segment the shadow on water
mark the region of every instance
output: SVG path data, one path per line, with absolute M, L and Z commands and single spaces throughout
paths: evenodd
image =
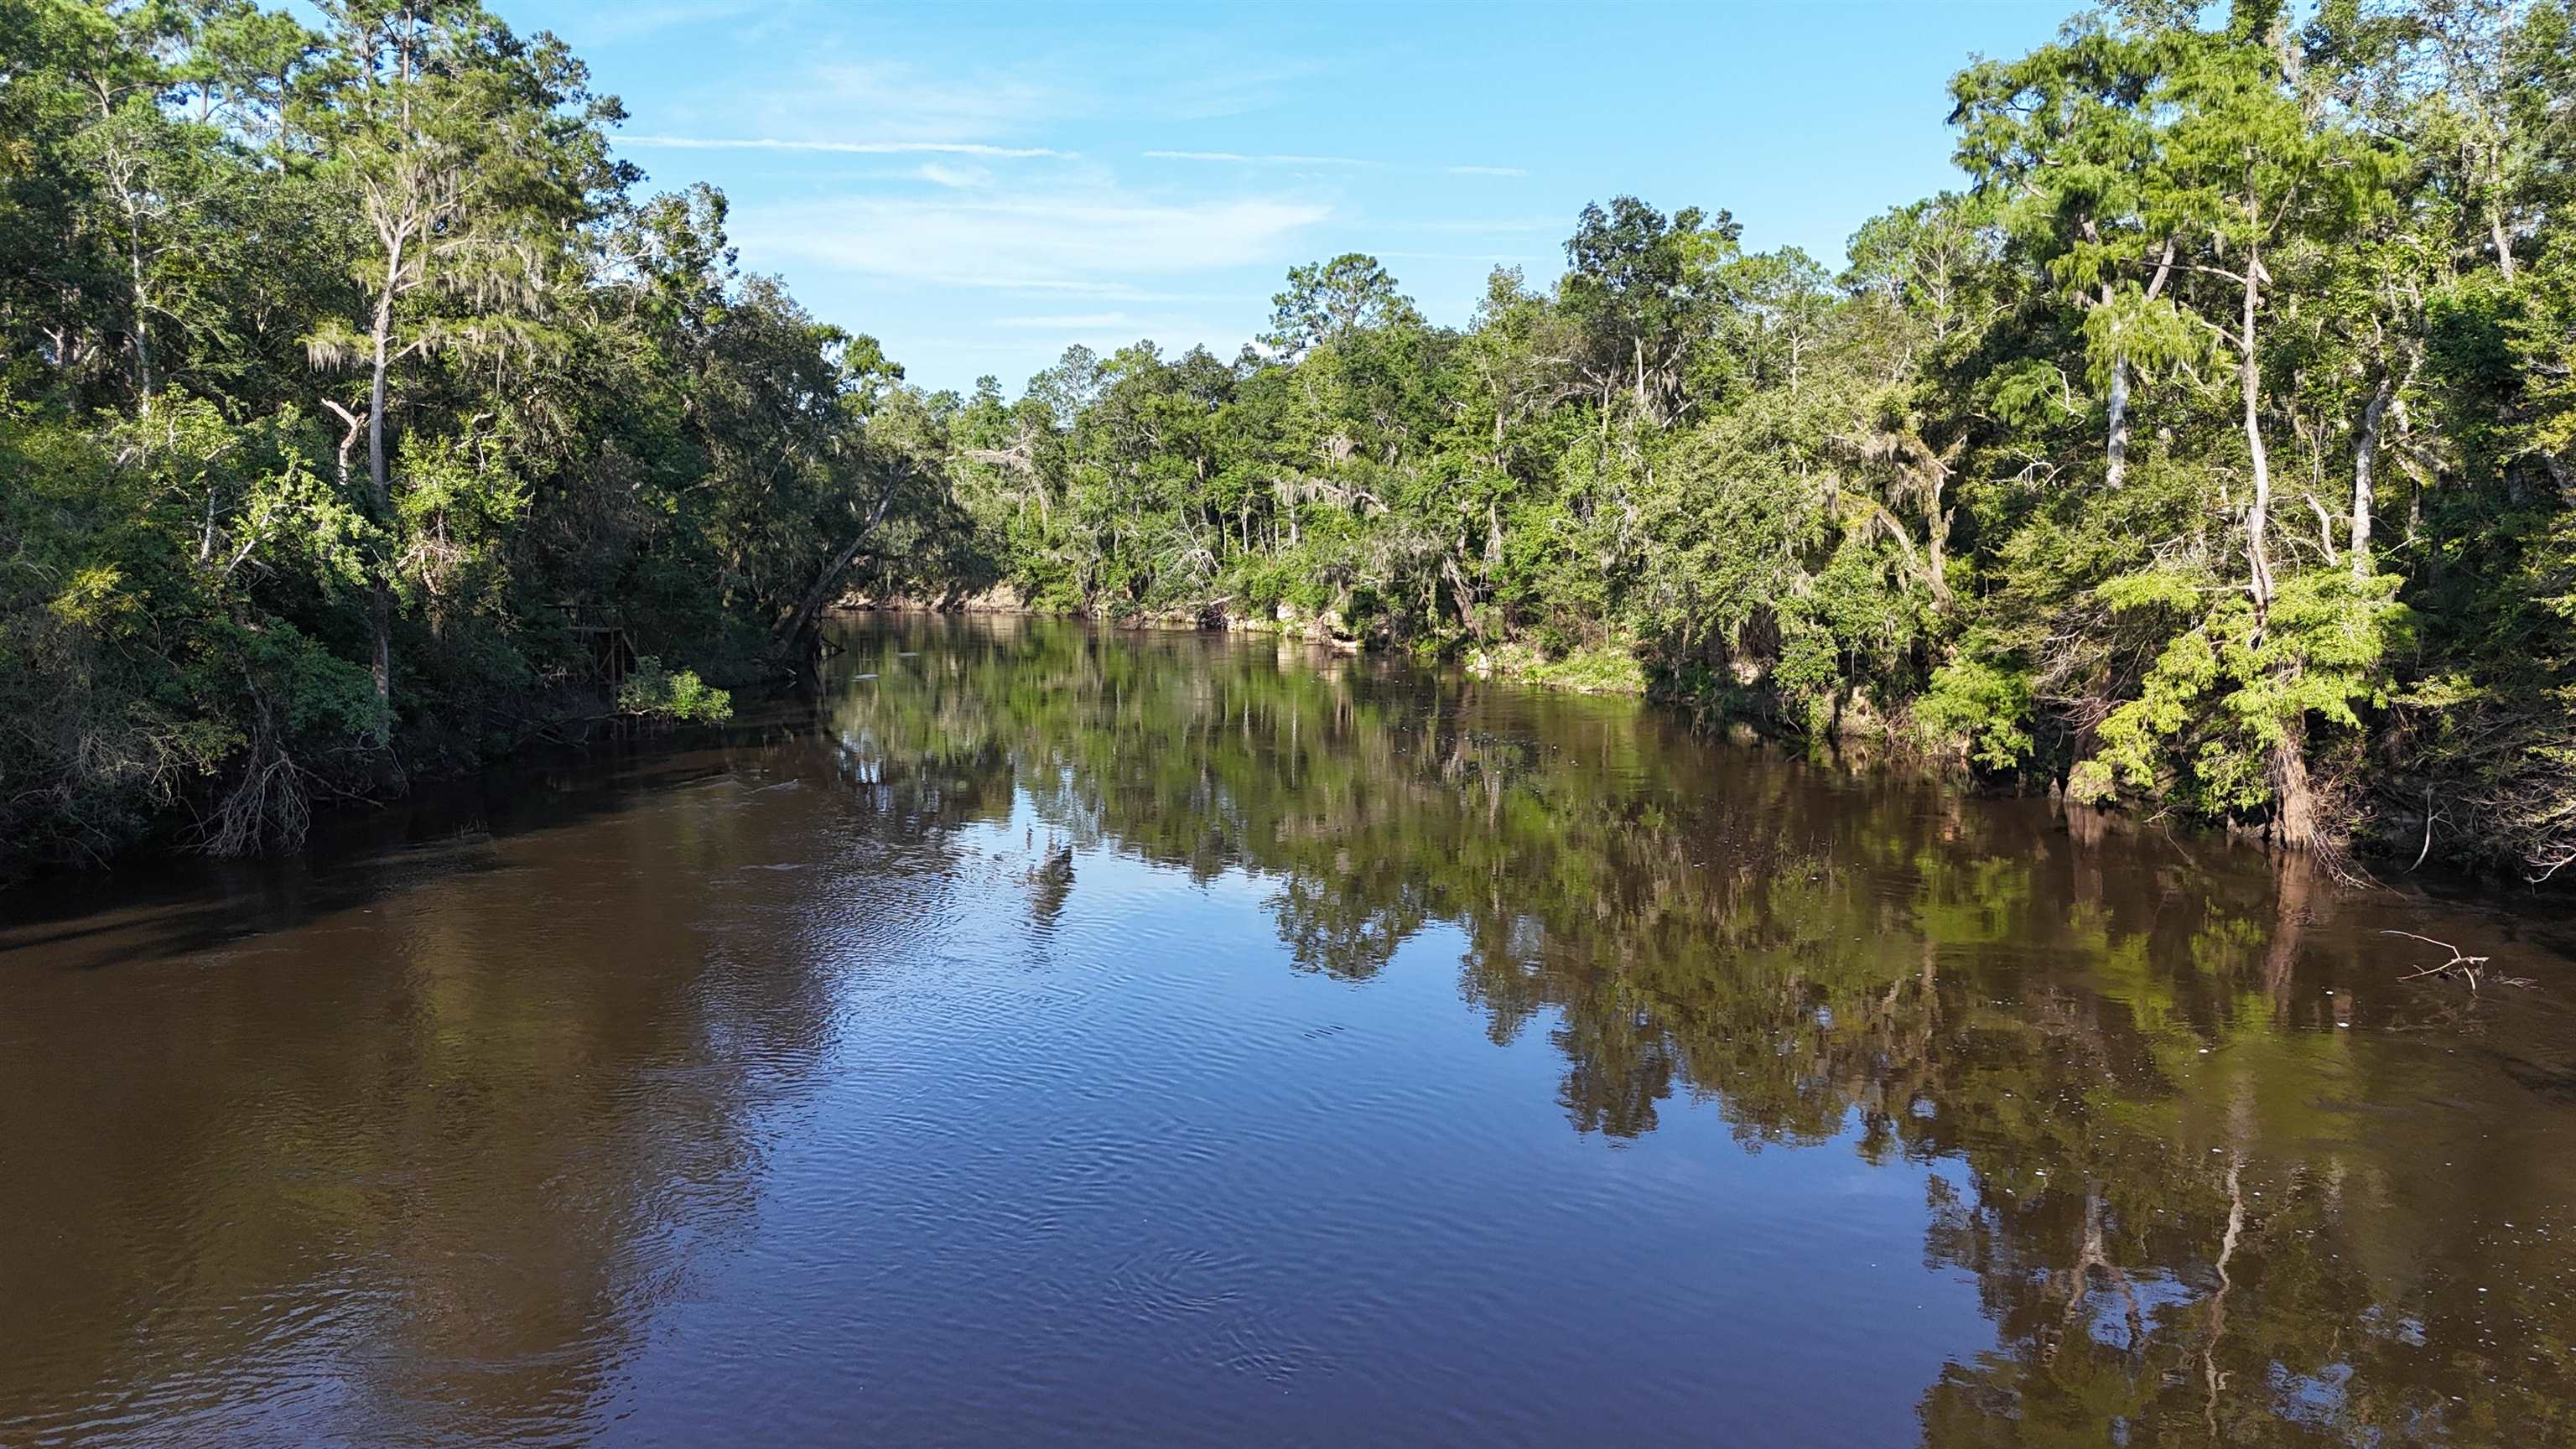
M 1836 1443 L 1906 1423 L 1926 1444 L 2576 1442 L 2576 969 L 2566 917 L 2362 890 L 2222 845 L 1702 740 L 1630 702 L 1559 697 L 1254 638 L 913 619 L 849 627 L 811 708 L 688 745 L 510 777 L 363 826 L 304 862 L 63 889 L 0 930 L 0 1083 L 10 1160 L 47 1166 L 0 1183 L 0 1233 L 50 1250 L 0 1267 L 0 1440 L 344 1437 L 429 1442 L 805 1437 L 835 1426 L 996 1439 L 1259 1435 L 1294 1420 L 1309 1437 L 1564 1437 L 1582 1427 Z M 1716 1273 L 1709 1225 L 1760 1200 L 1769 1148 L 1854 1165 L 1850 1201 L 1801 1200 Z M 2408 976 L 2432 949 L 2393 930 L 2455 942 L 2522 986 Z M 1371 1311 L 1282 1327 L 1375 1243 L 1394 1255 L 1345 1288 Z M 1319 1390 L 1257 1407 L 1230 1373 L 1303 1364 Z M 1898 1250 L 1874 1277 L 1801 1217 Z M 770 1417 L 742 1423 L 727 1363 L 761 1380 Z M 1915 1328 L 1901 1314 L 1957 1293 L 1961 1324 Z M 1306 1286 L 1246 1319 L 1262 1271 Z M 1782 1383 L 1724 1386 L 1727 1360 L 1772 1364 Z M 1187 1243 L 1131 1243 L 1153 1221 L 1202 1225 Z M 1720 1313 L 1752 1284 L 1767 1317 Z
M 493 777 L 362 818 L 340 819 L 300 861 L 172 867 L 169 879 L 58 880 L 10 899 L 0 942 L 0 1236 L 0 1443 L 491 1442 L 586 1442 L 656 1307 L 687 1293 L 702 1257 L 747 1232 L 768 1142 L 758 1123 L 800 1099 L 831 1036 L 830 1003 L 810 957 L 744 971 L 691 936 L 769 881 L 776 779 L 830 755 L 804 719 Z
M 771 749 L 812 727 L 802 715 L 770 712 L 731 728 L 692 730 L 679 737 L 618 740 L 538 766 L 511 766 L 429 786 L 389 806 L 322 811 L 305 851 L 289 858 L 230 862 L 178 856 L 105 872 L 60 875 L 0 890 L 0 974 L 9 970 L 11 954 L 90 941 L 91 950 L 48 952 L 48 964 L 60 969 L 94 970 L 184 956 L 379 902 L 449 876 L 499 868 L 493 845 L 498 839 L 580 829 L 605 814 L 632 809 L 658 792 L 723 782 L 743 753 Z

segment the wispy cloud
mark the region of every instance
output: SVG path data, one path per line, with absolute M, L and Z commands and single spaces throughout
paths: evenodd
M 651 37 L 669 29 L 734 20 L 760 9 L 757 0 L 667 0 L 663 3 L 636 3 L 620 6 L 586 7 L 583 12 L 552 28 L 580 47 L 611 45 Z
M 1079 92 L 1067 79 L 1030 66 L 973 69 L 884 60 L 823 63 L 785 77 L 762 98 L 763 130 L 787 134 L 842 127 L 905 140 L 994 140 L 1024 136 L 1051 119 L 1084 105 Z
M 1244 327 L 1241 321 L 1219 322 L 1199 313 L 1113 311 L 1006 316 L 991 321 L 1000 335 L 1022 338 L 1011 350 L 1026 358 L 1030 344 L 1060 348 L 1077 343 L 1105 353 L 1144 339 L 1170 356 L 1196 345 L 1226 356 L 1243 342 Z
M 1516 219 L 1386 221 L 1379 224 L 1390 229 L 1460 235 L 1480 235 L 1559 231 L 1570 226 L 1570 219 L 1520 218 Z
M 1075 153 L 1050 148 L 1001 146 L 983 143 L 946 141 L 857 141 L 813 140 L 777 137 L 689 137 L 658 135 L 631 135 L 617 138 L 625 145 L 637 147 L 700 150 L 767 150 L 871 155 L 942 154 L 997 159 L 1071 158 Z
M 1543 261 L 1543 257 L 1528 254 L 1391 250 L 1377 250 L 1372 254 L 1382 260 L 1421 260 L 1492 263 L 1521 263 Z
M 983 168 L 969 165 L 952 165 L 940 162 L 929 162 L 920 166 L 914 174 L 921 180 L 952 189 L 973 189 L 987 185 L 991 180 L 991 173 Z
M 822 55 L 763 66 L 755 85 L 701 87 L 683 108 L 660 113 L 691 116 L 690 129 L 723 123 L 778 137 L 826 139 L 856 133 L 889 140 L 1009 143 L 1044 136 L 1106 115 L 1193 124 L 1265 109 L 1303 91 L 1321 69 L 1315 62 L 1259 60 L 1230 43 L 1175 34 L 1146 47 L 1097 43 L 1053 50 L 1041 56 L 975 61 L 883 58 L 848 60 Z
M 1121 328 L 1138 325 L 1137 315 L 1122 311 L 1086 313 L 1006 316 L 995 319 L 995 325 L 1016 329 L 1052 331 L 1095 331 L 1108 328 Z
M 734 232 L 747 255 L 768 266 L 770 259 L 810 262 L 870 275 L 943 285 L 1112 296 L 1133 285 L 1130 279 L 1196 273 L 1274 260 L 1291 252 L 1300 234 L 1333 214 L 1327 204 L 1284 196 L 1175 201 L 1142 198 L 1111 185 L 1031 191 L 1007 196 L 901 197 L 861 196 L 736 210 Z
M 965 277 L 953 273 L 933 279 L 946 284 L 996 291 L 1084 298 L 1107 302 L 1163 303 L 1186 302 L 1239 302 L 1246 299 L 1219 293 L 1197 293 L 1156 290 L 1124 282 L 986 274 Z
M 1296 166 L 1335 167 L 1364 170 L 1433 171 L 1462 176 L 1517 177 L 1529 174 L 1523 168 L 1473 164 L 1460 164 L 1440 166 L 1409 166 L 1385 161 L 1356 157 L 1289 153 L 1248 153 L 1231 151 L 1159 149 L 1142 152 L 1144 157 L 1151 159 L 1261 166 Z
M 1299 154 L 1253 154 L 1222 151 L 1150 150 L 1142 153 L 1150 159 L 1259 165 L 1332 166 L 1371 169 L 1382 168 L 1385 163 L 1358 158 Z
M 1267 109 L 1309 88 L 1328 68 L 1318 60 L 1255 60 L 1226 43 L 1176 37 L 1164 44 L 1093 58 L 1091 62 L 1124 82 L 1144 86 L 1142 90 L 1119 87 L 1134 97 L 1129 105 L 1181 120 L 1203 120 L 1234 116 Z M 1136 57 L 1149 54 L 1152 58 L 1137 66 Z

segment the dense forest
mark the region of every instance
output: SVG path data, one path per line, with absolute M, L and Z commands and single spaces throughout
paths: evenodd
M 713 191 L 648 196 L 608 140 L 620 112 L 555 40 L 521 38 L 476 5 L 333 0 L 319 30 L 243 1 L 0 0 L 0 853 L 25 861 L 101 858 L 166 819 L 202 848 L 237 853 L 293 840 L 315 796 L 380 794 L 594 713 L 721 714 L 725 691 L 784 678 L 844 591 L 1299 629 L 1566 683 L 1638 687 L 1812 743 L 1877 744 L 2145 816 L 2245 824 L 2287 845 L 2461 861 L 2543 880 L 2576 858 L 2576 246 L 2554 219 L 2576 187 L 2576 0 L 2131 2 L 2079 17 L 2032 55 L 1970 64 L 1946 99 L 1963 182 L 1865 223 L 1838 274 L 1799 250 L 1748 251 L 1729 212 L 1615 197 L 1581 212 L 1552 282 L 1502 269 L 1464 328 L 1430 321 L 1373 258 L 1351 254 L 1292 270 L 1268 332 L 1236 354 L 1072 350 L 1012 399 L 989 378 L 969 396 L 911 388 L 873 341 L 811 319 L 771 280 L 737 274 Z
M 552 37 L 523 38 L 475 5 L 353 0 L 319 5 L 320 30 L 241 0 L 0 0 L 0 864 L 99 860 L 159 825 L 219 854 L 292 844 L 318 798 L 383 796 L 593 714 L 721 715 L 732 685 L 775 679 L 863 546 L 915 550 L 910 531 L 939 520 L 937 431 L 874 342 L 816 321 L 771 280 L 737 275 L 713 190 L 644 197 L 607 139 L 621 112 Z

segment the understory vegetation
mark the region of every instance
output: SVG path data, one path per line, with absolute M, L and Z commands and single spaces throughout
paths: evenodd
M 609 142 L 620 113 L 561 44 L 448 0 L 330 0 L 290 15 L 240 0 L 0 0 L 0 866 L 101 859 L 160 828 L 219 853 L 291 845 L 317 796 L 378 796 L 580 717 L 722 718 L 732 692 L 788 677 L 844 594 L 952 599 L 998 590 L 1027 609 L 1285 627 L 1590 689 L 1643 689 L 1803 740 L 1886 743 L 2142 816 L 2243 824 L 2290 846 L 2449 859 L 2544 879 L 2576 859 L 2576 244 L 2558 220 L 2576 188 L 2576 0 L 2248 0 L 2223 8 L 2141 0 L 2076 17 L 2050 46 L 1961 71 L 1947 99 L 1963 184 L 1870 219 L 1838 272 L 1795 248 L 1755 252 L 1728 211 L 1618 197 L 1583 209 L 1553 281 L 1499 269 L 1463 327 L 1429 320 L 1374 258 L 1348 254 L 1291 271 L 1268 331 L 1237 353 L 1071 350 L 1012 398 L 991 378 L 966 395 L 911 387 L 874 341 L 810 318 L 774 280 L 737 273 L 716 191 L 649 194 Z

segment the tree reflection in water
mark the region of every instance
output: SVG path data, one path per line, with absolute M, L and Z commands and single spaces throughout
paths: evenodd
M 1575 1131 L 1631 1139 L 1681 1104 L 1721 1114 L 1745 1145 L 1847 1143 L 1867 1160 L 1933 1164 L 1925 1262 L 1973 1273 L 1996 1336 L 1990 1350 L 1952 1361 L 1919 1406 L 1928 1443 L 2576 1442 L 2576 1280 L 2566 1237 L 2576 1196 L 2576 1077 L 2560 947 L 2523 945 L 2539 984 L 2510 998 L 2399 978 L 2406 962 L 2377 931 L 2440 917 L 2423 901 L 2350 891 L 2221 845 L 2110 828 L 2107 821 L 1694 740 L 1653 711 L 1350 660 L 1263 640 L 1107 635 L 1072 626 L 914 622 L 852 631 L 821 705 L 844 778 L 884 810 L 957 823 L 1007 819 L 1020 795 L 1065 843 L 1124 851 L 1203 880 L 1236 871 L 1264 886 L 1279 935 L 1300 968 L 1364 982 L 1434 922 L 1464 933 L 1460 991 L 1496 1043 L 1543 1030 L 1565 1062 L 1559 1100 Z M 1030 910 L 1049 920 L 1072 889 L 1071 864 L 1031 873 Z M 2480 917 L 2449 928 L 2483 941 L 2531 927 Z

